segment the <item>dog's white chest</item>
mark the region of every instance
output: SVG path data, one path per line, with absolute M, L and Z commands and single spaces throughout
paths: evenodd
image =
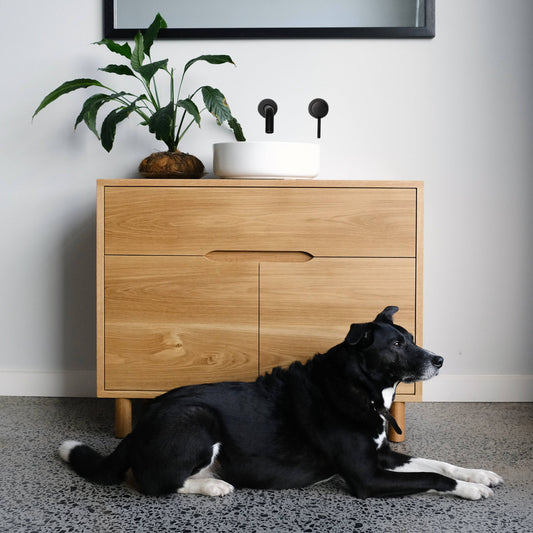
M 387 388 L 382 391 L 382 395 L 384 403 L 384 407 L 387 409 L 390 409 L 394 396 L 397 384 L 397 382 L 393 387 Z
M 397 384 L 397 382 L 393 387 L 387 388 L 382 391 L 383 402 L 386 409 L 390 409 L 394 396 Z M 384 416 L 380 415 L 383 422 L 383 430 L 374 440 L 378 449 L 381 448 L 386 439 L 386 420 Z

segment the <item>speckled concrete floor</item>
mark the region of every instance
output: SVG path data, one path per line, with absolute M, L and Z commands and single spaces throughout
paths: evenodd
M 494 470 L 505 477 L 505 485 L 495 488 L 495 498 L 476 502 L 427 494 L 393 499 L 358 500 L 347 495 L 339 478 L 307 489 L 279 491 L 241 490 L 220 499 L 188 495 L 153 498 L 142 496 L 127 485 L 109 487 L 95 486 L 74 475 L 59 459 L 56 451 L 59 443 L 66 438 L 81 440 L 106 452 L 111 451 L 118 441 L 112 437 L 113 404 L 110 400 L 0 397 L 0 532 L 80 532 L 118 533 L 123 532 L 241 532 L 246 533 L 279 532 L 358 532 L 373 533 L 386 532 L 533 532 L 533 404 L 408 404 L 407 409 L 408 434 L 405 443 L 397 446 L 401 451 L 463 465 Z

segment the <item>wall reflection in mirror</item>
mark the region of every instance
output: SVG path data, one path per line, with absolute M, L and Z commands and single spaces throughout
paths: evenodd
M 158 11 L 168 23 L 168 29 L 162 32 L 162 37 L 173 38 L 326 38 L 387 37 L 434 37 L 434 0 L 224 0 L 150 0 L 104 0 L 104 31 L 106 37 L 132 38 L 138 29 L 147 28 Z

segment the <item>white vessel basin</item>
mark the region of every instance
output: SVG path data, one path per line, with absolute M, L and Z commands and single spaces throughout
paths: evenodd
M 286 142 L 267 142 L 228 142 L 214 144 L 213 162 L 214 172 L 218 177 L 227 178 L 270 179 L 291 178 L 313 178 L 318 175 L 320 163 L 320 148 L 318 144 L 312 143 Z

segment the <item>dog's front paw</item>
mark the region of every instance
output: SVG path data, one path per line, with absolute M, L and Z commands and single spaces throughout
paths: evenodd
M 467 469 L 465 473 L 466 474 L 464 480 L 469 482 L 482 484 L 489 487 L 493 487 L 499 485 L 503 483 L 503 478 L 497 474 L 493 472 L 479 469 Z
M 204 494 L 211 496 L 224 496 L 233 492 L 234 488 L 232 485 L 222 480 L 216 479 L 211 479 L 204 487 Z
M 224 496 L 234 491 L 234 487 L 232 485 L 222 480 L 213 478 L 196 478 L 192 477 L 187 479 L 182 487 L 178 489 L 178 493 L 185 494 L 201 494 L 209 496 Z
M 484 498 L 492 497 L 494 494 L 492 490 L 486 485 L 481 483 L 477 483 L 462 481 L 457 481 L 457 485 L 455 489 L 451 493 L 456 496 L 466 499 L 473 500 L 478 500 Z

